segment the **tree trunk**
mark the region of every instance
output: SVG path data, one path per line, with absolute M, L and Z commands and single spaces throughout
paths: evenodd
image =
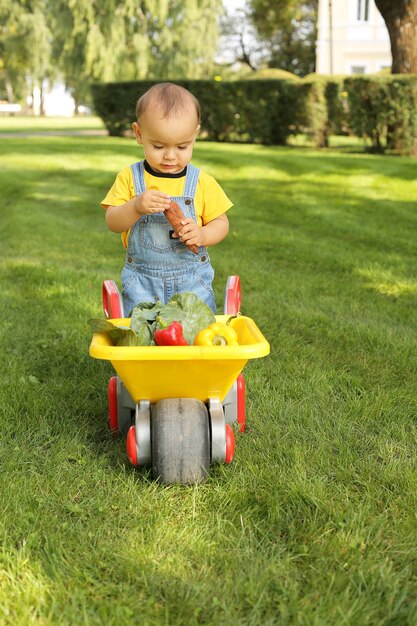
M 13 103 L 14 103 L 14 93 L 12 81 L 10 79 L 7 72 L 5 70 L 4 73 L 4 80 L 5 86 L 8 102 Z
M 45 116 L 45 91 L 42 79 L 40 82 L 40 116 L 43 117 Z
M 417 0 L 378 0 L 374 1 L 381 14 L 386 24 L 389 34 L 391 46 L 392 58 L 392 73 L 395 74 L 403 73 L 407 74 L 412 73 L 417 73 Z

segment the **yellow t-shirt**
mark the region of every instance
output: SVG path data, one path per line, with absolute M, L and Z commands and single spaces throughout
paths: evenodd
M 197 221 L 200 226 L 204 225 L 226 212 L 233 204 L 215 179 L 210 175 L 200 170 L 194 201 Z M 106 209 L 110 206 L 118 206 L 125 203 L 135 196 L 135 192 L 132 172 L 129 166 L 119 172 L 114 183 L 101 204 Z M 155 176 L 144 168 L 144 175 L 146 188 L 162 191 L 171 196 L 182 196 L 184 191 L 185 175 L 181 177 L 175 177 Z M 126 249 L 129 231 L 122 232 L 122 243 Z

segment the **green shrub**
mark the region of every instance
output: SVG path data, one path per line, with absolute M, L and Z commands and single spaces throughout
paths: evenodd
M 374 150 L 384 152 L 387 148 L 401 154 L 417 154 L 417 75 L 372 75 L 368 76 L 340 77 L 310 76 L 302 80 L 286 79 L 266 79 L 225 81 L 203 80 L 184 80 L 175 82 L 188 89 L 199 99 L 202 110 L 202 137 L 217 141 L 261 143 L 267 145 L 284 145 L 291 134 L 306 133 L 317 147 L 327 146 L 329 134 L 351 133 L 361 137 L 370 138 Z M 138 81 L 132 82 L 97 84 L 92 88 L 95 111 L 100 116 L 111 135 L 121 135 L 129 129 L 135 118 L 135 107 L 138 97 L 158 81 Z
M 295 74 L 291 72 L 277 68 L 263 68 L 255 71 L 250 70 L 245 76 L 241 76 L 240 79 L 251 80 L 280 80 L 285 79 L 299 81 L 302 79 Z
M 302 81 L 265 79 L 227 82 L 192 80 L 174 81 L 191 91 L 200 102 L 202 111 L 202 135 L 211 140 L 221 141 L 250 142 L 266 144 L 285 144 L 290 134 L 300 125 L 307 126 L 317 117 L 314 112 L 316 88 L 303 85 Z M 92 89 L 95 111 L 101 118 L 111 135 L 121 135 L 130 128 L 134 118 L 136 101 L 145 91 L 157 81 L 138 81 L 133 82 L 98 84 L 93 85 Z
M 235 129 L 238 133 L 240 140 L 256 143 L 281 145 L 285 144 L 292 131 L 290 126 L 293 122 L 292 111 L 296 99 L 293 81 L 281 80 L 270 80 L 257 80 L 241 81 L 232 84 L 237 86 L 234 99 L 235 105 Z
M 390 76 L 371 76 L 351 77 L 344 79 L 344 85 L 348 98 L 348 124 L 356 135 L 370 138 L 374 150 L 383 152 L 388 148 L 400 154 L 417 154 L 417 75 L 392 75 Z
M 135 120 L 135 109 L 137 100 L 140 94 L 144 92 L 153 85 L 155 81 L 140 81 L 141 89 L 138 90 L 138 83 L 134 82 L 124 82 L 96 84 L 92 85 L 92 94 L 95 112 L 103 121 L 106 128 L 112 136 L 120 136 L 126 131 L 130 129 L 132 124 Z
M 357 76 L 346 78 L 344 82 L 344 89 L 346 90 L 348 98 L 348 123 L 350 127 L 357 136 L 367 137 L 371 139 L 372 145 L 375 151 L 383 152 L 386 138 L 387 125 L 392 121 L 390 117 L 390 102 L 388 88 L 388 82 L 381 77 L 369 76 Z
M 417 155 L 417 75 L 391 75 L 389 82 L 389 89 L 391 116 L 390 123 L 388 127 L 388 135 L 387 139 L 389 148 L 401 154 Z
M 347 115 L 347 95 L 343 88 L 343 77 L 327 77 L 324 90 L 327 110 L 327 125 L 326 132 L 328 135 L 333 134 L 337 135 L 346 134 L 348 128 Z
M 295 126 L 295 133 L 304 133 L 308 135 L 316 147 L 324 147 L 326 144 L 326 137 L 327 111 L 325 95 L 325 82 L 321 80 L 309 79 L 295 85 L 294 89 L 296 100 L 293 104 L 292 113 Z

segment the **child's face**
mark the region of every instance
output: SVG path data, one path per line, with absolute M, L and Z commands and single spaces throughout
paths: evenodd
M 194 109 L 184 113 L 181 117 L 173 116 L 164 119 L 161 112 L 156 109 L 152 111 L 147 110 L 142 116 L 139 123 L 135 122 L 132 126 L 138 143 L 142 144 L 145 158 L 151 167 L 160 173 L 173 174 L 181 172 L 191 159 L 194 145 L 199 129 L 197 118 Z

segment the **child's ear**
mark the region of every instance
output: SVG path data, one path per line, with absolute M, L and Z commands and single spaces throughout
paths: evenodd
M 136 121 L 132 124 L 132 128 L 136 138 L 138 144 L 142 144 L 141 133 L 139 125 Z
M 199 124 L 197 127 L 196 131 L 196 135 L 197 137 L 200 132 L 201 130 L 201 125 Z

